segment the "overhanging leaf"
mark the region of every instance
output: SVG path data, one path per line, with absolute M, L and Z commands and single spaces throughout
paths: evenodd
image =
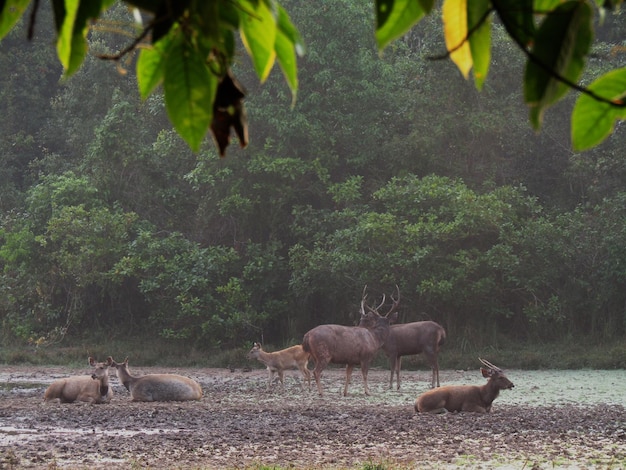
M 7 0 L 5 1 L 0 1 L 0 40 L 10 31 L 20 18 L 30 3 L 30 0 Z
M 65 70 L 65 76 L 70 76 L 79 68 L 83 61 L 87 50 L 87 44 L 86 37 L 88 29 L 88 24 L 91 19 L 98 17 L 103 8 L 110 6 L 114 2 L 111 0 L 65 0 L 64 7 L 64 13 L 61 26 L 58 32 L 57 47 L 57 54 Z
M 445 43 L 451 59 L 457 66 L 466 79 L 472 67 L 472 56 L 468 40 L 467 0 L 445 0 L 442 9 L 444 28 Z
M 473 65 L 474 79 L 477 89 L 481 90 L 488 73 L 490 63 L 491 35 L 491 24 L 490 17 L 486 16 L 489 12 L 490 6 L 489 0 L 472 0 L 467 4 L 468 28 L 470 32 L 469 42 Z
M 562 77 L 574 84 L 578 81 L 584 67 L 584 60 L 589 50 L 592 41 L 593 31 L 593 13 L 591 7 L 585 2 L 569 1 L 562 4 L 551 12 L 542 23 L 535 36 L 535 40 L 531 53 L 535 59 L 527 62 L 524 80 L 524 89 L 525 101 L 531 108 L 531 123 L 536 129 L 540 127 L 545 109 L 563 97 L 569 90 L 569 86 L 558 78 Z
M 276 19 L 266 3 L 262 1 L 255 2 L 242 0 L 243 12 L 250 12 L 249 14 L 243 13 L 240 24 L 242 41 L 252 60 L 254 68 L 261 82 L 263 82 L 267 79 L 275 61 L 276 55 L 275 46 L 277 30 L 276 23 Z
M 588 149 L 602 142 L 613 130 L 617 120 L 626 120 L 626 107 L 613 106 L 609 103 L 601 102 L 586 94 L 582 94 L 576 102 L 572 115 L 572 139 L 574 150 L 579 151 Z M 592 92 L 609 100 L 622 103 L 626 102 L 626 67 L 609 72 L 596 80 L 587 88 Z
M 140 52 L 136 67 L 137 76 L 137 80 L 141 98 L 145 100 L 156 87 L 163 81 L 164 75 L 165 50 L 167 49 L 168 37 L 167 35 L 151 47 L 143 48 Z
M 206 58 L 190 45 L 180 33 L 171 42 L 166 49 L 165 70 L 163 86 L 167 113 L 177 131 L 195 152 L 199 149 L 211 123 L 213 102 L 217 87 L 217 78 L 211 73 L 206 64 Z
M 430 13 L 434 5 L 434 0 L 376 0 L 376 30 L 375 35 L 378 49 L 382 50 L 394 40 L 402 36 L 413 26 L 423 18 L 426 14 Z

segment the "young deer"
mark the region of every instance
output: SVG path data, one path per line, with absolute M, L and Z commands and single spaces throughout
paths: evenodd
M 248 354 L 248 359 L 256 359 L 267 366 L 269 378 L 267 389 L 269 391 L 273 383 L 274 373 L 277 373 L 281 384 L 281 387 L 284 391 L 284 370 L 298 368 L 303 375 L 302 387 L 304 390 L 304 380 L 306 380 L 310 389 L 311 381 L 310 372 L 308 369 L 308 365 L 310 354 L 304 351 L 301 345 L 294 346 L 275 352 L 265 352 L 260 343 L 255 343 Z
M 109 384 L 109 379 L 108 372 L 111 365 L 111 361 L 100 363 L 96 362 L 92 357 L 88 358 L 89 363 L 94 369 L 93 375 L 75 376 L 57 380 L 50 385 L 46 390 L 44 396 L 45 401 L 59 399 L 61 403 L 71 403 L 78 400 L 93 404 L 108 403 L 111 399 L 113 395 L 113 391 Z
M 390 310 L 382 317 L 378 312 L 384 303 L 385 298 L 383 295 L 383 302 L 375 309 L 368 306 L 365 314 L 365 301 L 366 297 L 364 288 L 361 304 L 361 319 L 360 326 L 354 327 L 339 325 L 321 325 L 311 330 L 305 334 L 302 345 L 305 352 L 309 352 L 315 362 L 314 375 L 320 397 L 323 393 L 320 382 L 321 373 L 329 363 L 346 364 L 346 380 L 343 395 L 346 397 L 354 365 L 360 365 L 364 383 L 365 394 L 369 395 L 367 377 L 370 363 L 388 336 L 390 324 L 395 322 L 397 318 L 397 310 L 400 302 L 399 291 L 397 300 L 392 298 L 393 304 Z
M 133 401 L 176 401 L 199 400 L 202 396 L 202 390 L 199 384 L 190 378 L 174 374 L 149 374 L 142 376 L 134 376 L 130 374 L 128 367 L 128 358 L 122 363 L 117 363 L 110 357 L 111 363 L 116 369 L 117 377 L 130 393 Z
M 515 386 L 504 374 L 502 370 L 485 360 L 478 358 L 488 369 L 481 368 L 482 376 L 489 379 L 487 383 L 481 386 L 446 386 L 427 391 L 416 399 L 415 408 L 416 412 L 426 412 L 437 413 L 459 411 L 486 413 L 490 412 L 493 402 L 499 394 L 500 390 L 511 389 Z

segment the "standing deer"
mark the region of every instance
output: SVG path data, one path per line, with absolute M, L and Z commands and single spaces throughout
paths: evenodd
M 493 402 L 499 394 L 500 390 L 511 389 L 515 386 L 505 375 L 502 370 L 485 360 L 479 358 L 480 362 L 488 368 L 481 368 L 482 376 L 489 379 L 487 383 L 481 386 L 446 386 L 428 391 L 424 393 L 416 399 L 415 408 L 416 412 L 426 412 L 437 413 L 459 411 L 486 413 L 490 412 Z
M 142 376 L 134 376 L 130 374 L 128 367 L 128 358 L 122 363 L 117 363 L 110 357 L 111 363 L 116 369 L 116 373 L 118 378 L 130 393 L 133 401 L 176 401 L 199 400 L 202 396 L 202 390 L 199 384 L 190 378 L 174 374 L 149 374 Z
M 57 380 L 50 385 L 45 391 L 44 396 L 45 401 L 59 399 L 61 403 L 71 403 L 77 400 L 87 402 L 93 404 L 108 403 L 111 399 L 113 395 L 113 391 L 109 384 L 109 378 L 108 374 L 109 368 L 112 365 L 110 359 L 106 362 L 98 363 L 91 357 L 88 358 L 89 364 L 94 368 L 93 375 L 75 376 Z
M 381 316 L 378 312 L 385 300 L 375 309 L 368 306 L 368 313 L 365 312 L 366 286 L 363 292 L 361 303 L 361 319 L 360 326 L 352 327 L 331 324 L 318 326 L 305 334 L 302 345 L 305 352 L 309 352 L 315 362 L 314 375 L 320 397 L 323 393 L 320 382 L 321 373 L 329 363 L 346 364 L 346 380 L 343 395 L 346 396 L 351 378 L 352 371 L 355 365 L 360 365 L 364 383 L 365 394 L 369 395 L 367 376 L 370 363 L 388 336 L 390 324 L 396 321 L 400 297 L 399 288 L 397 300 L 392 298 L 393 305 L 385 315 Z
M 390 328 L 388 337 L 381 348 L 390 360 L 390 366 L 391 370 L 389 388 L 393 388 L 393 383 L 394 371 L 396 375 L 397 387 L 399 391 L 401 382 L 400 378 L 401 362 L 402 356 L 409 355 L 413 355 L 423 353 L 426 357 L 432 369 L 431 388 L 440 387 L 438 357 L 439 350 L 446 340 L 446 333 L 443 327 L 437 323 L 432 321 L 421 321 L 411 323 L 392 325 Z
M 275 372 L 277 373 L 281 383 L 281 387 L 284 391 L 284 370 L 298 368 L 307 382 L 310 389 L 311 382 L 310 373 L 308 369 L 308 365 L 310 354 L 304 351 L 301 345 L 294 346 L 275 352 L 265 352 L 260 343 L 254 343 L 253 347 L 248 354 L 248 359 L 256 359 L 267 366 L 269 378 L 267 389 L 270 390 Z M 301 387 L 304 389 L 304 380 Z

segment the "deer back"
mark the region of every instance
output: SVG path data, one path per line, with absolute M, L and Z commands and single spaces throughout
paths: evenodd
M 388 356 L 401 356 L 417 354 L 424 352 L 431 354 L 438 352 L 440 347 L 445 343 L 446 335 L 444 328 L 436 322 L 430 321 L 421 321 L 402 324 L 390 325 L 388 336 L 382 348 Z
M 341 364 L 359 364 L 365 360 L 371 359 L 382 346 L 388 334 L 389 328 L 389 319 L 371 312 L 367 314 L 369 318 L 362 323 L 366 326 L 353 327 L 333 324 L 321 325 L 307 332 L 303 340 L 303 347 L 306 352 L 310 352 L 314 359 L 319 356 L 326 356 L 329 362 Z
M 133 401 L 178 401 L 199 400 L 202 396 L 202 390 L 199 384 L 190 378 L 175 374 L 149 374 L 137 378 L 130 384 L 130 391 Z
M 176 401 L 199 400 L 202 396 L 202 390 L 200 386 L 197 382 L 190 378 L 175 374 L 149 374 L 142 376 L 133 376 L 128 369 L 128 358 L 122 363 L 118 363 L 111 359 L 112 364 L 116 369 L 117 376 L 122 383 L 129 391 L 133 401 Z

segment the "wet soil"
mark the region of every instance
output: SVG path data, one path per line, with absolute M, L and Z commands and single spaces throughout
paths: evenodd
M 411 468 L 617 468 L 626 467 L 626 411 L 619 392 L 616 400 L 576 403 L 576 399 L 558 403 L 532 398 L 533 389 L 520 387 L 501 393 L 490 414 L 452 413 L 441 415 L 416 414 L 412 406 L 417 395 L 427 389 L 428 374 L 405 371 L 401 391 L 387 389 L 388 371 L 369 371 L 370 397 L 364 396 L 361 376 L 356 370 L 348 397 L 342 397 L 344 371 L 332 368 L 323 373 L 324 397 L 302 388 L 296 372 L 287 372 L 284 392 L 277 383 L 269 392 L 265 370 L 191 369 L 167 370 L 192 377 L 202 385 L 204 396 L 199 402 L 135 403 L 113 375 L 110 380 L 116 393 L 111 403 L 103 405 L 43 403 L 44 390 L 53 379 L 90 371 L 68 371 L 61 368 L 0 367 L 0 468 L 203 468 Z M 442 383 L 482 383 L 475 371 L 442 371 Z M 165 372 L 159 368 L 131 368 L 133 373 Z M 517 372 L 508 375 L 515 383 Z M 514 399 L 521 392 L 526 400 Z

